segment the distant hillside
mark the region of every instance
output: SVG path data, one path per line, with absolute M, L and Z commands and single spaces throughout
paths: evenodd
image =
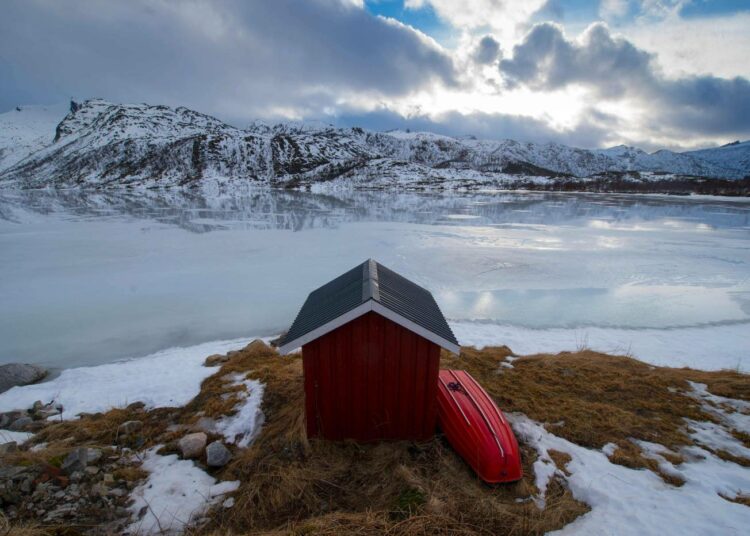
M 52 187 L 229 187 L 256 185 L 281 187 L 312 186 L 317 183 L 346 180 L 359 187 L 377 183 L 379 187 L 396 186 L 457 188 L 475 185 L 509 187 L 521 180 L 521 184 L 561 181 L 570 184 L 591 179 L 600 182 L 611 173 L 641 182 L 655 176 L 659 181 L 670 180 L 665 174 L 684 178 L 705 177 L 736 180 L 750 175 L 750 141 L 712 149 L 680 153 L 663 150 L 650 154 L 633 147 L 620 146 L 602 150 L 584 150 L 563 145 L 448 137 L 429 133 L 373 132 L 357 128 L 335 128 L 321 124 L 287 123 L 272 125 L 256 122 L 242 130 L 209 116 L 181 107 L 115 104 L 96 99 L 79 103 L 72 101 L 67 114 L 59 107 L 23 107 L 0 115 L 0 186 L 27 188 Z

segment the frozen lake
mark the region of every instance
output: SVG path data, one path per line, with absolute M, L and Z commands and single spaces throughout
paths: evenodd
M 462 343 L 505 343 L 518 352 L 571 349 L 588 344 L 605 350 L 627 352 L 659 362 L 749 369 L 750 361 L 750 202 L 721 199 L 581 194 L 505 193 L 430 195 L 353 192 L 331 195 L 263 190 L 236 197 L 207 198 L 187 194 L 125 193 L 86 195 L 73 192 L 0 192 L 0 362 L 32 362 L 58 369 L 106 362 L 209 341 L 273 335 L 288 327 L 308 292 L 370 256 L 432 290 Z

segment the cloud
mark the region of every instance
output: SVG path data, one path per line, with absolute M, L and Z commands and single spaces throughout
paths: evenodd
M 627 14 L 630 8 L 630 0 L 600 0 L 599 13 L 602 18 L 606 20 L 610 20 L 620 18 Z
M 522 42 L 514 47 L 512 59 L 501 60 L 500 68 L 511 83 L 523 83 L 536 89 L 549 90 L 561 88 L 573 83 L 587 84 L 606 97 L 618 97 L 623 95 L 628 88 L 650 78 L 652 55 L 637 48 L 625 39 L 612 36 L 605 24 L 599 23 L 591 25 L 584 33 L 580 42 L 568 40 L 559 26 L 549 23 L 536 24 Z
M 728 79 L 709 75 L 689 76 L 674 79 L 665 77 L 657 66 L 654 55 L 640 49 L 624 38 L 613 36 L 605 24 L 596 22 L 586 30 L 579 40 L 569 40 L 558 25 L 547 23 L 535 25 L 522 41 L 514 47 L 512 58 L 500 61 L 500 70 L 510 86 L 523 85 L 539 91 L 550 91 L 573 85 L 588 87 L 597 97 L 607 100 L 627 98 L 638 103 L 651 121 L 662 122 L 661 128 L 674 130 L 683 129 L 691 134 L 747 136 L 750 132 L 750 84 L 747 79 L 739 77 Z
M 501 54 L 500 45 L 492 36 L 487 35 L 482 38 L 477 45 L 474 51 L 473 57 L 476 62 L 480 64 L 487 65 L 494 63 Z
M 632 42 L 641 49 L 658 51 L 659 64 L 667 76 L 678 77 L 687 74 L 708 74 L 728 78 L 739 76 L 750 78 L 750 64 L 747 60 L 750 54 L 750 11 L 728 15 L 707 17 L 673 18 L 650 23 L 634 23 L 618 28 Z
M 551 127 L 548 120 L 513 114 L 476 112 L 466 114 L 452 111 L 432 115 L 426 114 L 415 114 L 404 116 L 385 107 L 364 113 L 353 110 L 327 120 L 335 125 L 352 127 L 358 126 L 374 130 L 383 131 L 395 129 L 432 132 L 449 136 L 474 136 L 480 139 L 509 139 L 542 143 L 553 142 L 588 148 L 604 147 L 609 143 L 611 134 L 616 128 L 618 119 L 613 116 L 591 109 L 586 110 L 576 125 L 571 128 L 558 130 Z
M 390 18 L 374 17 L 350 0 L 277 0 L 273 2 L 247 2 L 236 0 L 174 2 L 142 0 L 123 2 L 29 0 L 12 0 L 3 3 L 3 15 L 0 19 L 0 79 L 12 69 L 16 78 L 49 90 L 49 99 L 57 101 L 70 95 L 97 96 L 124 101 L 143 100 L 194 107 L 214 114 L 247 117 L 279 114 L 304 115 L 313 107 L 332 105 L 348 95 L 375 99 L 396 97 L 436 83 L 454 85 L 456 74 L 452 59 L 438 44 L 423 34 Z M 7 99 L 0 88 L 0 101 Z
M 556 2 L 548 0 L 526 0 L 522 1 L 492 0 L 404 0 L 404 6 L 410 9 L 420 9 L 430 5 L 441 19 L 456 28 L 467 31 L 490 28 L 503 42 L 513 43 L 526 29 L 529 22 L 535 14 L 547 6 L 557 6 Z

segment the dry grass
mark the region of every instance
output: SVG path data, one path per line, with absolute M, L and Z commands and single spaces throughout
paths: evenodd
M 575 499 L 559 480 L 549 484 L 547 509 L 540 511 L 530 498 L 535 491 L 533 469 L 534 451 L 524 448 L 525 479 L 513 485 L 491 486 L 483 484 L 440 437 L 424 443 L 398 442 L 359 444 L 348 442 L 308 441 L 305 434 L 302 366 L 300 356 L 281 358 L 272 349 L 257 347 L 241 351 L 222 367 L 221 373 L 246 372 L 266 384 L 263 408 L 267 421 L 251 448 L 235 453 L 235 460 L 217 476 L 242 480 L 232 510 L 214 510 L 211 524 L 200 532 L 218 534 L 540 534 L 563 526 L 589 509 Z M 203 383 L 214 392 L 217 387 L 212 383 Z
M 110 410 L 105 413 L 83 414 L 79 419 L 49 424 L 34 437 L 34 443 L 48 443 L 52 445 L 61 445 L 103 447 L 115 444 L 118 439 L 118 427 L 125 422 L 133 420 L 143 421 L 143 428 L 138 434 L 144 438 L 146 446 L 151 446 L 157 442 L 175 413 L 175 408 L 160 408 L 146 412 L 137 407 L 117 408 Z
M 574 353 L 564 352 L 556 355 L 544 354 L 526 357 L 513 361 L 513 369 L 499 366 L 512 353 L 507 346 L 483 349 L 463 348 L 460 358 L 444 354 L 442 366 L 466 369 L 494 396 L 504 411 L 517 411 L 545 424 L 549 431 L 585 447 L 600 448 L 611 442 L 620 446 L 610 460 L 631 467 L 640 467 L 658 471 L 655 462 L 644 457 L 630 438 L 659 443 L 673 449 L 693 443 L 686 431 L 684 419 L 713 420 L 701 407 L 699 402 L 686 394 L 690 389 L 687 380 L 706 383 L 710 391 L 728 397 L 747 400 L 750 396 L 748 376 L 732 371 L 708 372 L 652 366 L 628 357 L 608 355 L 586 350 Z M 670 462 L 682 463 L 680 456 L 672 456 Z M 661 475 L 668 481 L 676 481 L 666 475 Z
M 565 475 L 570 476 L 571 474 L 567 468 L 567 464 L 573 459 L 570 454 L 552 449 L 547 452 L 553 461 L 558 469 L 564 473 Z
M 13 525 L 8 521 L 4 514 L 0 511 L 0 536 L 45 536 L 49 533 L 38 526 L 33 524 Z
M 750 507 L 750 496 L 746 495 L 739 495 L 733 498 L 720 493 L 719 495 L 724 499 L 728 501 L 738 503 L 736 504 L 741 504 L 745 506 Z
M 202 384 L 200 394 L 184 408 L 168 408 L 146 412 L 132 407 L 84 417 L 77 421 L 49 426 L 34 439 L 49 442 L 48 452 L 14 454 L 47 462 L 74 445 L 111 446 L 120 423 L 135 419 L 143 421 L 146 446 L 175 440 L 201 416 L 216 418 L 232 413 L 239 399 L 234 379 L 239 374 L 260 380 L 266 385 L 262 408 L 267 419 L 251 448 L 235 451 L 229 466 L 213 472 L 217 478 L 242 481 L 233 508 L 212 510 L 208 524 L 192 532 L 213 535 L 268 534 L 540 534 L 562 527 L 589 510 L 586 505 L 575 500 L 560 476 L 551 479 L 546 494 L 546 507 L 541 511 L 533 501 L 535 450 L 521 443 L 525 478 L 512 485 L 490 486 L 483 484 L 440 436 L 424 443 L 394 442 L 367 444 L 310 440 L 305 435 L 302 365 L 300 355 L 281 358 L 273 349 L 257 342 L 236 353 Z M 512 352 L 506 347 L 479 349 L 464 348 L 460 357 L 443 354 L 441 366 L 468 370 L 506 411 L 521 412 L 542 423 L 555 434 L 583 446 L 598 448 L 610 442 L 618 445 L 611 458 L 614 463 L 659 472 L 658 462 L 645 457 L 631 438 L 660 443 L 674 450 L 692 441 L 685 431 L 684 419 L 711 420 L 698 401 L 687 395 L 688 380 L 706 383 L 713 394 L 750 400 L 750 384 L 746 376 L 733 372 L 710 372 L 653 367 L 632 359 L 587 351 L 525 357 L 514 361 L 512 369 L 499 366 Z M 568 474 L 569 454 L 550 450 L 550 456 L 563 474 Z M 684 461 L 677 453 L 663 456 L 676 465 Z M 136 481 L 144 475 L 134 472 L 122 478 Z M 678 479 L 662 474 L 667 483 L 682 485 Z M 168 424 L 183 424 L 180 430 L 168 431 Z M 734 434 L 746 443 L 747 436 Z M 734 502 L 747 503 L 743 496 Z

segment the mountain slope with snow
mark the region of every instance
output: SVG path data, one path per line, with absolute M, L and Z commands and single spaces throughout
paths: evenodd
M 54 187 L 220 187 L 250 184 L 281 186 L 307 185 L 347 177 L 364 185 L 381 170 L 387 170 L 390 183 L 398 184 L 403 170 L 410 183 L 442 185 L 447 183 L 467 185 L 476 180 L 486 185 L 498 180 L 505 186 L 515 177 L 582 178 L 608 173 L 650 172 L 731 179 L 739 179 L 750 175 L 750 142 L 686 153 L 660 151 L 650 154 L 636 148 L 621 146 L 600 150 L 586 150 L 553 143 L 542 144 L 509 140 L 480 140 L 410 132 L 372 132 L 357 128 L 336 128 L 317 123 L 283 123 L 271 126 L 258 121 L 242 130 L 209 116 L 181 107 L 115 104 L 100 100 L 88 100 L 82 103 L 71 102 L 69 113 L 57 125 L 53 108 L 25 108 L 0 115 L 0 185 L 25 188 Z
M 67 105 L 54 105 L 52 106 L 19 106 L 10 111 L 0 114 L 0 172 L 11 167 L 36 151 L 42 149 L 53 142 L 55 134 L 55 128 L 68 111 Z

